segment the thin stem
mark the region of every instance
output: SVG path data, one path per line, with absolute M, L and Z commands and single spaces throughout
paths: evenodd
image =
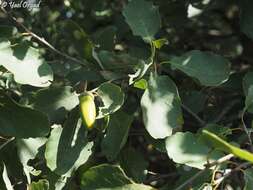
M 233 154 L 229 154 L 227 155 L 226 155 L 223 157 L 209 164 L 206 164 L 206 167 L 209 168 L 214 167 L 212 166 L 218 165 L 224 162 L 229 160 L 235 156 Z
M 157 67 L 155 60 L 156 51 L 156 47 L 155 47 L 153 42 L 151 40 L 150 44 L 151 50 L 151 55 L 150 60 L 151 58 L 151 63 L 152 63 L 154 67 L 154 72 L 156 76 L 158 74 Z
M 180 190 L 186 186 L 187 185 L 191 183 L 192 182 L 206 171 L 209 169 L 206 168 L 202 170 L 197 173 L 182 184 L 175 189 L 176 190 Z
M 14 137 L 13 137 L 9 139 L 4 143 L 0 146 L 0 150 L 1 150 L 8 144 L 16 138 Z
M 217 123 L 231 110 L 236 104 L 240 102 L 240 100 L 238 99 L 235 100 L 230 102 L 221 112 L 216 118 L 216 119 L 213 120 L 213 123 Z
M 87 67 L 87 64 L 82 61 L 68 55 L 62 52 L 57 49 L 43 38 L 44 37 L 41 37 L 29 30 L 25 25 L 18 21 L 16 17 L 13 16 L 2 7 L 1 6 L 1 10 L 8 16 L 18 25 L 26 31 L 27 32 L 22 34 L 28 35 L 36 39 L 40 42 L 45 45 L 50 49 L 56 53 L 68 59 L 78 63 L 82 65 Z
M 206 171 L 212 167 L 216 165 L 220 164 L 229 160 L 234 156 L 230 154 L 227 155 L 211 163 L 206 165 L 206 168 L 200 171 L 186 181 L 175 189 L 176 190 L 180 190 L 192 182 Z
M 244 116 L 246 109 L 243 109 L 242 115 L 241 116 L 241 120 L 243 128 L 247 136 L 248 140 L 250 144 L 251 150 L 252 153 L 253 151 L 252 142 L 250 134 L 248 130 L 244 121 Z
M 185 105 L 183 104 L 181 104 L 182 108 L 185 110 L 190 114 L 199 122 L 201 126 L 205 126 L 206 122 L 203 120 L 189 108 Z
M 170 63 L 170 61 L 163 61 L 159 63 L 160 65 L 168 63 Z
M 214 184 L 216 187 L 223 181 L 224 181 L 225 178 L 229 177 L 232 173 L 236 171 L 240 171 L 241 169 L 248 166 L 252 164 L 253 163 L 248 162 L 244 162 L 246 163 L 243 163 L 238 166 L 234 169 L 229 172 L 220 178 L 215 181 Z

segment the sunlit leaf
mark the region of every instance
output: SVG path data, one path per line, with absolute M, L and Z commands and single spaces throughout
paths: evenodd
M 21 84 L 27 84 L 38 87 L 46 87 L 50 85 L 53 80 L 53 75 L 51 67 L 42 59 L 40 54 L 39 51 L 31 47 L 16 46 L 14 51 L 11 47 L 11 46 L 10 42 L 3 42 L 1 43 L 0 44 L 0 57 L 1 61 L 0 65 L 4 66 L 5 68 L 14 74 L 14 77 L 15 81 Z
M 181 108 L 181 104 L 176 85 L 168 76 L 155 76 L 151 75 L 149 80 L 148 87 L 145 91 L 143 95 L 141 100 L 141 104 L 143 115 L 143 121 L 147 130 L 152 137 L 156 139 L 161 139 L 172 135 L 173 130 L 179 129 L 183 123 Z

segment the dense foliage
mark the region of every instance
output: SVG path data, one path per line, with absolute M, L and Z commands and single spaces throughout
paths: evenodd
M 0 189 L 7 190 L 19 189 L 38 190 L 129 190 L 232 189 L 253 190 L 253 146 L 251 137 L 253 112 L 253 73 L 251 69 L 253 62 L 253 0 L 130 0 L 50 0 L 41 2 L 38 8 L 28 9 L 24 7 L 17 8 L 6 6 L 1 0 L 0 26 Z

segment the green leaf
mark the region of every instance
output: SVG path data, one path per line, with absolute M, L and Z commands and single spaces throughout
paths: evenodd
M 184 188 L 181 189 L 184 190 L 212 190 L 210 189 L 206 189 L 202 187 L 204 183 L 205 184 L 207 185 L 207 184 L 210 180 L 210 176 L 211 176 L 213 171 L 211 170 L 205 170 L 201 175 L 201 177 L 198 177 L 189 184 Z M 200 170 L 195 168 L 187 169 L 186 170 L 185 167 L 180 166 L 177 171 L 180 176 L 179 179 L 175 182 L 174 186 L 175 187 L 170 189 L 175 189 L 182 184 L 189 180 L 189 178 L 190 178 L 198 173 Z M 162 190 L 169 190 L 167 189 L 166 188 Z
M 81 189 L 84 190 L 114 190 L 155 190 L 155 189 L 149 186 L 138 184 L 133 183 L 130 179 L 128 179 L 120 167 L 104 164 L 103 165 L 99 165 L 91 168 L 82 174 L 81 179 Z
M 87 82 L 91 81 L 92 82 L 102 80 L 102 78 L 100 74 L 98 72 L 85 69 L 86 68 L 79 68 L 77 69 L 76 69 L 72 71 L 67 75 L 67 79 L 71 82 L 72 85 L 74 85 L 82 81 L 89 81 Z
M 133 120 L 133 117 L 123 112 L 117 112 L 110 117 L 108 126 L 106 134 L 101 144 L 102 152 L 106 155 L 107 159 L 111 161 L 115 159 L 122 148 L 125 144 L 128 136 L 128 132 L 130 127 Z
M 253 113 L 253 105 L 252 107 L 253 99 L 253 72 L 247 72 L 244 77 L 243 80 L 243 90 L 246 97 L 245 102 L 245 107 L 244 109 L 251 113 Z
M 230 62 L 221 56 L 214 54 L 210 52 L 202 52 L 198 50 L 193 50 L 179 57 L 175 57 L 170 60 L 169 62 L 171 63 L 172 67 L 178 69 L 183 72 L 189 76 L 197 79 L 202 85 L 209 86 L 217 86 L 223 83 L 228 80 L 230 72 Z
M 66 176 L 60 176 L 53 172 L 47 167 L 46 168 L 43 164 L 42 167 L 41 165 L 39 169 L 42 171 L 42 172 L 40 176 L 44 176 L 49 182 L 49 189 L 52 190 L 60 190 L 67 189 L 67 187 L 71 178 L 67 178 Z
M 232 90 L 235 91 L 242 91 L 243 87 L 243 82 L 242 84 L 243 78 L 243 76 L 244 74 L 240 72 L 239 73 L 235 72 L 233 73 L 231 73 L 228 80 L 219 87 L 232 91 Z
M 238 157 L 242 159 L 246 160 L 253 163 L 253 154 L 245 150 L 239 148 L 225 141 L 213 133 L 209 132 L 211 131 L 203 130 L 202 132 L 203 134 L 209 142 L 211 142 L 214 147 L 227 153 L 229 153 L 233 154 Z
M 17 144 L 17 153 L 22 164 L 24 168 L 24 173 L 26 174 L 28 183 L 31 183 L 30 174 L 30 173 L 34 173 L 34 171 L 35 169 L 31 166 L 28 165 L 28 161 L 34 159 L 36 156 L 40 147 L 45 144 L 47 139 L 45 138 L 29 138 L 27 139 L 17 139 L 16 146 Z
M 181 104 L 176 85 L 174 83 L 169 77 L 165 76 L 155 76 L 151 75 L 149 82 L 148 87 L 145 91 L 141 99 L 141 104 L 143 115 L 143 121 L 147 130 L 152 137 L 156 139 L 160 139 L 165 138 L 172 135 L 173 130 L 181 128 L 183 121 L 181 108 L 180 106 Z
M 15 50 L 12 49 L 11 46 L 10 42 L 3 42 L 1 43 L 0 44 L 0 53 L 1 65 L 14 74 L 14 78 L 17 83 L 23 84 L 27 84 L 38 87 L 46 87 L 50 85 L 53 80 L 53 73 L 51 67 L 47 64 L 45 63 L 43 59 L 41 59 L 38 50 L 35 49 L 31 47 L 24 47 L 20 45 L 15 46 Z
M 65 118 L 67 111 L 71 110 L 79 104 L 79 102 L 78 95 L 74 92 L 73 92 L 71 87 L 70 86 L 66 86 L 64 87 L 53 87 L 46 89 L 39 90 L 36 94 L 34 99 L 34 103 L 32 105 L 33 108 L 38 110 L 46 114 L 47 114 L 50 119 L 51 122 L 58 122 Z
M 253 101 L 253 85 L 251 85 L 248 89 L 248 93 L 246 94 L 245 105 L 244 109 L 250 111 L 248 112 L 253 113 L 253 109 L 252 105 Z
M 188 91 L 184 93 L 180 96 L 184 105 L 190 109 L 192 111 L 197 114 L 202 111 L 203 111 L 204 107 L 205 107 L 205 103 L 207 99 L 206 95 L 204 94 L 200 91 Z
M 29 185 L 28 190 L 49 190 L 49 182 L 47 180 L 43 179 L 44 180 L 40 180 L 37 182 L 33 182 Z
M 1 134 L 5 136 L 13 136 L 19 138 L 39 137 L 46 136 L 49 132 L 50 127 L 49 124 L 48 118 L 42 113 L 38 111 L 20 105 L 15 102 L 10 98 L 0 92 L 0 116 L 1 114 L 0 121 L 0 134 Z
M 130 177 L 135 181 L 138 183 L 142 183 L 145 180 L 148 166 L 148 162 L 146 161 L 141 153 L 133 148 L 128 148 L 124 150 L 123 151 L 120 155 L 120 165 L 128 177 Z
M 216 160 L 222 156 L 221 152 L 215 151 L 214 151 L 210 153 L 211 150 L 203 141 L 199 140 L 197 136 L 189 132 L 181 133 L 183 132 L 179 132 L 171 136 L 166 139 L 166 148 L 168 156 L 172 159 L 173 159 L 174 162 L 187 165 L 191 167 L 199 168 L 200 169 L 204 169 L 205 167 L 204 165 L 215 160 Z
M 146 89 L 148 85 L 146 80 L 145 79 L 141 79 L 139 80 L 134 83 L 134 87 L 144 90 Z
M 123 12 L 124 18 L 125 16 L 126 21 L 131 28 L 133 32 L 133 34 L 137 36 L 141 36 L 144 39 L 149 41 L 150 43 L 154 38 L 155 34 L 157 33 L 160 28 L 161 24 L 161 21 L 158 9 L 157 7 L 153 6 L 151 2 L 148 2 L 144 0 L 133 0 L 128 3 L 128 5 L 124 8 Z
M 249 88 L 252 84 L 253 86 L 253 72 L 247 72 L 244 77 L 243 80 L 243 90 L 245 95 L 249 94 L 248 93 Z
M 124 94 L 120 87 L 114 84 L 110 83 L 104 83 L 100 85 L 97 91 L 97 93 L 101 99 L 103 104 L 97 108 L 99 109 L 98 112 L 97 118 L 99 119 L 104 117 L 115 112 L 120 109 L 124 102 Z
M 253 188 L 253 169 L 251 168 L 247 168 L 249 169 L 244 170 L 244 178 L 245 184 L 243 190 L 252 190 Z
M 252 10 L 253 2 L 250 0 L 242 0 L 241 2 L 240 0 L 241 8 L 240 21 L 240 25 L 241 31 L 245 33 L 246 35 L 252 39 L 253 39 L 253 15 Z
M 15 179 L 16 180 L 11 182 L 19 181 L 23 181 L 24 179 L 24 173 L 22 164 L 21 164 L 17 154 L 16 142 L 15 141 L 10 142 L 6 145 L 3 147 L 1 147 L 0 157 L 0 161 L 5 164 L 6 168 L 7 168 L 8 176 L 12 177 L 10 178 L 11 180 Z M 1 167 L 3 166 L 0 166 L 0 170 L 1 172 Z M 1 190 L 1 186 L 0 188 Z
M 1 25 L 0 28 L 0 39 L 6 39 L 11 38 L 17 34 L 17 32 L 18 32 L 16 27 L 5 25 Z
M 168 44 L 168 40 L 164 38 L 163 38 L 156 40 L 152 41 L 152 42 L 157 49 L 161 49 L 164 45 Z
M 133 67 L 137 65 L 140 60 L 137 58 L 125 53 L 115 53 L 103 50 L 101 51 L 99 51 L 97 55 L 102 64 L 104 68 L 108 70 L 115 71 L 123 73 L 128 73 L 133 70 Z
M 113 26 L 108 26 L 96 32 L 94 36 L 93 35 L 94 41 L 99 50 L 104 50 L 113 51 L 114 49 L 114 43 L 116 35 L 117 28 Z
M 82 122 L 79 115 L 79 108 L 75 108 L 71 113 L 63 128 L 60 126 L 55 125 L 48 140 L 46 144 L 45 156 L 48 167 L 53 171 L 59 175 L 63 175 L 69 177 L 72 173 L 74 171 L 81 165 L 85 163 L 88 159 L 92 152 L 91 150 L 93 143 L 87 142 L 87 136 L 85 127 L 82 126 Z

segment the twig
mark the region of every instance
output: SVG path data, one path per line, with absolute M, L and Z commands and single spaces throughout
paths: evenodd
M 204 165 L 208 168 L 210 168 L 216 165 L 218 165 L 224 162 L 229 160 L 235 156 L 233 154 L 229 154 L 225 156 L 209 164 Z
M 183 188 L 187 185 L 192 182 L 198 177 L 204 173 L 206 171 L 212 167 L 216 165 L 220 164 L 229 160 L 234 156 L 230 154 L 228 155 L 227 155 L 211 163 L 206 165 L 206 168 L 200 171 L 186 181 L 174 190 L 179 190 Z
M 78 63 L 84 66 L 87 66 L 87 64 L 80 60 L 70 56 L 62 52 L 57 49 L 43 38 L 34 33 L 28 29 L 25 25 L 20 22 L 19 22 L 17 18 L 13 16 L 7 11 L 2 7 L 1 6 L 1 10 L 8 16 L 17 24 L 25 30 L 27 35 L 29 35 L 45 45 L 53 51 L 58 54 L 68 59 Z
M 241 101 L 238 99 L 235 100 L 230 102 L 221 112 L 217 117 L 217 118 L 213 120 L 214 123 L 218 123 L 232 108 L 238 103 Z
M 4 143 L 0 146 L 0 150 L 1 150 L 8 144 L 16 138 L 14 137 L 13 137 L 9 139 Z
M 253 163 L 248 162 L 244 162 L 246 163 L 243 163 L 238 166 L 223 176 L 215 181 L 214 180 L 214 184 L 212 185 L 217 186 L 226 178 L 229 177 L 232 173 L 240 170 L 244 167 L 246 167 L 252 164 Z
M 206 122 L 203 120 L 189 108 L 185 105 L 183 104 L 181 104 L 182 108 L 185 110 L 190 114 L 199 122 L 201 126 L 205 126 Z
M 202 170 L 197 173 L 182 184 L 174 190 L 179 190 L 183 188 L 187 185 L 192 182 L 198 177 L 204 173 L 204 172 L 208 170 L 208 168 L 206 168 Z
M 244 116 L 246 109 L 244 109 L 241 116 L 241 120 L 243 128 L 247 136 L 248 140 L 250 144 L 251 152 L 253 152 L 253 147 L 250 133 L 249 132 L 244 121 Z
M 174 173 L 165 174 L 157 175 L 153 177 L 151 177 L 151 178 L 146 180 L 144 183 L 146 184 L 150 184 L 151 182 L 166 178 L 177 176 L 178 176 L 178 173 L 176 172 L 172 172 Z

